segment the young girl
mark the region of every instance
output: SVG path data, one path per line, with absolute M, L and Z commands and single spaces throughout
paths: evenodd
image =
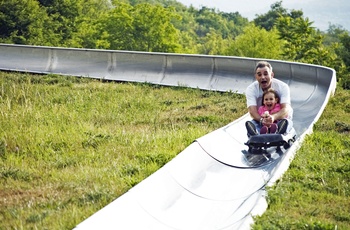
M 279 97 L 275 90 L 274 91 L 271 87 L 270 89 L 263 93 L 262 102 L 263 105 L 259 107 L 258 112 L 262 117 L 266 117 L 270 114 L 273 114 L 279 112 L 281 108 L 281 106 L 279 103 Z M 263 126 L 260 131 L 260 134 L 272 133 L 276 133 L 276 132 L 278 128 L 277 123 L 277 119 L 275 122 L 268 127 L 267 126 Z

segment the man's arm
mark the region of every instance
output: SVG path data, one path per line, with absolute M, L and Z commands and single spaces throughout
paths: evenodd
M 248 111 L 250 115 L 252 118 L 253 119 L 259 122 L 260 122 L 261 117 L 258 112 L 258 107 L 256 106 L 249 106 L 248 109 Z
M 271 121 L 269 120 L 266 122 L 271 122 L 271 124 L 276 120 L 278 120 L 286 118 L 291 110 L 291 108 L 290 104 L 284 103 L 282 104 L 281 105 L 281 110 L 278 112 L 274 114 L 273 114 L 270 116 L 272 120 Z

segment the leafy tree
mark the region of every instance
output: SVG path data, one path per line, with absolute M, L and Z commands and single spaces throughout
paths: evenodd
M 279 1 L 271 5 L 271 8 L 266 14 L 258 15 L 257 16 L 254 20 L 255 25 L 262 27 L 269 31 L 270 30 L 274 27 L 277 21 L 280 17 L 290 17 L 293 19 L 299 18 L 303 17 L 303 12 L 299 10 L 291 10 L 291 12 L 288 12 L 288 10 L 282 6 L 282 1 Z
M 165 8 L 159 5 L 152 5 L 145 3 L 147 4 L 140 4 L 135 6 L 132 16 L 134 20 L 133 22 L 134 30 L 134 50 L 141 50 L 153 52 L 153 51 L 162 52 L 175 52 L 178 47 L 178 32 L 171 22 L 174 18 L 178 17 L 173 8 Z
M 314 28 L 308 18 L 302 18 L 280 17 L 277 22 L 276 26 L 279 32 L 280 38 L 286 41 L 286 42 L 283 48 L 283 59 L 294 61 L 314 64 L 326 66 L 333 68 L 340 73 L 344 73 L 345 67 L 344 63 L 335 51 L 339 45 L 335 43 L 330 46 L 323 45 L 324 38 L 319 31 Z
M 179 17 L 172 8 L 165 8 L 159 5 L 153 5 L 145 3 L 134 6 L 124 3 L 119 3 L 107 16 L 106 18 L 101 20 L 101 36 L 96 45 L 101 45 L 105 46 L 97 48 L 104 48 L 128 50 L 133 50 L 155 52 L 175 52 L 180 46 L 178 40 L 179 31 L 171 23 L 173 19 Z
M 324 32 L 320 32 L 324 35 L 324 39 L 323 44 L 327 46 L 331 46 L 334 43 L 339 43 L 340 41 L 339 36 L 346 30 L 339 26 L 331 24 L 329 24 L 329 27 L 326 33 Z
M 53 45 L 58 46 L 81 47 L 94 48 L 94 40 L 96 40 L 96 22 L 98 18 L 102 17 L 105 12 L 108 11 L 111 6 L 108 0 L 38 0 L 41 6 L 41 8 L 45 10 L 49 16 L 52 23 L 44 28 L 47 30 L 52 31 L 56 38 Z
M 120 3 L 103 18 L 98 22 L 99 27 L 100 31 L 99 30 L 100 36 L 98 40 L 97 38 L 96 44 L 96 48 L 104 48 L 117 50 L 118 49 L 128 50 L 132 50 L 134 41 L 133 32 L 134 28 L 133 27 L 133 19 L 131 15 L 131 12 L 133 8 L 131 5 L 124 3 Z
M 281 52 L 283 45 L 283 40 L 279 40 L 278 31 L 274 29 L 270 31 L 266 31 L 264 28 L 260 28 L 252 24 L 248 25 L 250 26 L 245 27 L 244 32 L 238 36 L 236 38 L 232 43 L 226 52 L 227 55 L 249 57 L 263 58 L 270 59 L 281 59 Z
M 237 12 L 232 13 L 220 12 L 219 14 L 228 21 L 229 21 L 232 26 L 228 27 L 230 28 L 230 35 L 233 37 L 235 37 L 242 33 L 244 28 L 247 26 L 248 26 L 249 22 L 248 19 L 243 17 Z
M 196 19 L 198 26 L 196 32 L 198 36 L 203 37 L 213 29 L 217 31 L 222 34 L 223 39 L 224 38 L 228 37 L 229 33 L 228 23 L 227 22 L 224 18 L 219 15 L 215 9 L 204 7 L 202 7 L 198 12 L 197 10 Z
M 276 21 L 280 16 L 287 15 L 287 9 L 283 8 L 282 5 L 282 0 L 271 5 L 271 9 L 265 14 L 259 15 L 254 19 L 254 23 L 259 26 L 265 29 L 266 30 L 270 30 L 273 28 Z
M 76 32 L 77 28 L 76 26 L 78 17 L 80 12 L 82 12 L 82 8 L 83 4 L 82 4 L 81 0 L 40 0 L 40 4 L 45 8 L 47 13 L 50 17 L 55 23 L 53 26 L 54 33 L 59 34 L 61 40 L 59 44 L 65 44 L 69 40 L 73 38 L 73 33 Z
M 0 0 L 0 41 L 5 43 L 28 44 L 51 44 L 44 41 L 48 35 L 49 36 L 50 31 L 44 29 L 51 22 L 47 15 L 45 11 L 41 9 L 37 1 L 35 0 Z
M 317 51 L 317 49 L 322 43 L 322 36 L 317 33 L 315 29 L 311 27 L 312 23 L 307 19 L 299 18 L 295 19 L 288 17 L 280 17 L 277 21 L 277 28 L 279 32 L 281 39 L 287 41 L 284 48 L 284 57 L 289 60 L 296 61 L 310 60 L 314 56 Z
M 334 49 L 337 54 L 343 61 L 347 67 L 347 72 L 350 72 L 350 36 L 349 31 L 348 31 L 341 26 L 339 25 L 330 25 L 328 30 L 326 34 L 325 35 L 325 39 L 324 44 L 327 46 L 333 46 Z
M 191 54 L 196 54 L 201 53 L 200 49 L 202 45 L 196 40 L 198 40 L 196 36 L 193 35 L 192 31 L 180 31 L 179 34 L 179 41 L 178 41 L 181 48 L 179 48 L 177 52 Z
M 72 38 L 65 42 L 68 46 L 73 47 L 96 48 L 96 41 L 101 36 L 98 33 L 98 27 L 101 26 L 97 23 L 101 20 L 100 19 L 105 17 L 107 13 L 111 10 L 112 6 L 108 3 L 110 2 L 105 0 L 104 1 L 100 0 L 86 0 L 82 3 L 82 7 L 79 12 L 77 12 L 75 29 L 72 34 Z
M 122 0 L 115 0 L 115 2 L 123 2 L 128 3 L 133 6 L 135 6 L 138 4 L 142 4 L 147 3 L 153 5 L 160 5 L 164 7 L 164 8 L 173 7 L 178 11 L 186 10 L 187 8 L 186 6 L 179 2 L 175 0 L 128 0 L 120 1 Z
M 240 16 L 238 12 L 234 13 L 226 13 L 220 12 L 215 9 L 204 7 L 198 10 L 191 5 L 186 11 L 178 12 L 182 17 L 181 22 L 175 25 L 181 32 L 181 34 L 186 36 L 186 41 L 190 41 L 190 43 L 182 42 L 183 52 L 207 54 L 222 54 L 226 52 L 228 45 L 232 40 L 236 36 L 243 31 L 243 27 L 248 24 L 248 20 Z M 191 44 L 195 42 L 198 44 Z
M 340 36 L 328 36 L 326 41 L 322 35 L 321 32 L 312 27 L 313 22 L 310 22 L 308 18 L 303 18 L 303 12 L 299 10 L 291 10 L 290 12 L 286 9 L 282 7 L 282 1 L 272 4 L 270 9 L 266 14 L 258 15 L 254 22 L 257 25 L 268 30 L 275 28 L 277 28 L 281 40 L 285 42 L 283 48 L 283 55 L 281 59 L 322 65 L 331 67 L 337 70 L 337 72 L 343 74 L 345 67 L 345 61 L 340 58 L 346 51 L 340 41 Z M 340 33 L 338 28 L 331 27 L 334 33 Z
M 308 18 L 298 18 L 294 19 L 288 16 L 286 17 L 280 17 L 277 21 L 276 26 L 279 32 L 280 38 L 286 41 L 283 54 L 284 58 L 288 60 L 295 61 L 317 64 L 324 64 L 328 53 L 329 55 L 331 51 L 327 49 L 322 45 L 323 40 L 323 36 L 314 28 Z
M 198 22 L 197 24 L 196 19 L 193 7 L 190 7 L 188 11 L 187 7 L 186 9 L 182 9 L 177 8 L 176 11 L 180 18 L 176 18 L 176 20 L 172 20 L 172 24 L 179 30 L 183 32 L 185 32 L 190 35 L 195 39 L 197 38 L 196 31 L 197 26 L 198 28 Z
M 350 34 L 345 32 L 341 34 L 340 37 L 339 36 L 342 46 L 342 47 L 337 50 L 336 49 L 337 54 L 341 57 L 347 67 L 347 71 L 350 73 Z
M 199 52 L 202 54 L 215 55 L 224 54 L 227 49 L 228 49 L 229 39 L 223 39 L 221 34 L 216 31 L 213 28 L 203 39 L 204 43 L 199 47 Z
M 344 69 L 346 70 L 342 71 L 338 71 L 339 75 L 341 77 L 340 81 L 343 88 L 346 89 L 350 89 L 350 37 L 349 32 L 344 32 L 339 35 L 340 43 L 336 43 L 337 45 L 334 49 L 337 54 L 341 59 L 345 66 Z

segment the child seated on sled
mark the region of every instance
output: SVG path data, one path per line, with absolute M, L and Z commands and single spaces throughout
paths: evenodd
M 281 109 L 281 105 L 279 103 L 279 97 L 277 93 L 274 89 L 271 88 L 269 89 L 263 93 L 262 102 L 263 105 L 258 108 L 258 111 L 259 115 L 263 118 L 267 118 L 270 114 L 278 113 Z M 260 130 L 260 134 L 275 133 L 276 133 L 278 129 L 278 125 L 276 124 L 280 121 L 275 119 L 274 123 L 269 125 L 270 126 L 264 125 Z

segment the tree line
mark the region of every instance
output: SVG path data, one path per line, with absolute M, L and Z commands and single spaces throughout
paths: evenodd
M 330 25 L 327 31 L 323 32 L 312 26 L 313 22 L 303 15 L 301 10 L 291 10 L 284 8 L 281 0 L 272 4 L 270 10 L 264 14 L 258 15 L 251 21 L 243 17 L 237 12 L 228 13 L 205 7 L 198 9 L 192 6 L 187 7 L 175 0 L 50 0 L 0 0 L 0 43 L 82 48 L 182 53 L 236 56 L 261 58 L 293 61 L 328 66 L 336 70 L 342 86 L 350 90 L 350 33 L 340 25 Z

